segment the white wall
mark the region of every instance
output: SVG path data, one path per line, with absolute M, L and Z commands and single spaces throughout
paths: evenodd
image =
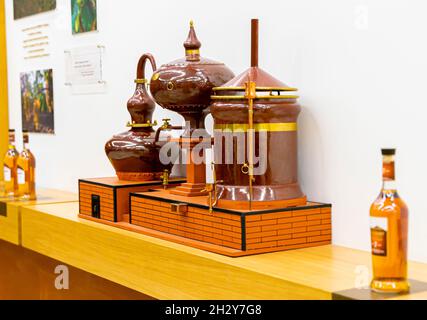
M 427 262 L 427 203 L 424 199 L 423 181 L 427 181 L 427 172 L 424 168 L 427 154 L 423 141 L 427 136 L 426 115 L 427 99 L 425 87 L 427 78 L 427 20 L 425 16 L 427 5 L 426 1 L 368 0 L 230 1 L 178 1 L 98 0 L 99 33 L 71 36 L 70 0 L 58 0 L 57 11 L 13 22 L 11 0 L 6 0 L 8 37 L 10 120 L 13 127 L 20 130 L 21 122 L 20 113 L 19 72 L 48 67 L 54 68 L 55 119 L 56 136 L 31 135 L 31 143 L 38 160 L 38 183 L 42 186 L 76 191 L 78 178 L 114 175 L 113 171 L 103 151 L 104 144 L 112 134 L 124 131 L 128 116 L 125 105 L 132 92 L 136 62 L 143 52 L 153 52 L 159 65 L 184 55 L 182 45 L 188 31 L 188 21 L 194 18 L 198 35 L 203 44 L 202 54 L 224 62 L 238 74 L 248 67 L 250 18 L 260 17 L 260 61 L 262 67 L 289 84 L 299 88 L 304 108 L 300 120 L 300 176 L 304 190 L 312 200 L 333 203 L 334 244 L 369 250 L 368 208 L 379 191 L 381 176 L 380 147 L 393 146 L 398 148 L 397 173 L 401 194 L 410 207 L 410 258 Z M 108 93 L 103 95 L 73 96 L 64 85 L 64 49 L 98 43 L 107 46 L 106 66 Z M 20 32 L 22 26 L 48 20 L 54 25 L 51 58 L 31 65 L 22 60 L 20 52 Z M 156 117 L 172 116 L 176 124 L 182 118 L 158 109 Z

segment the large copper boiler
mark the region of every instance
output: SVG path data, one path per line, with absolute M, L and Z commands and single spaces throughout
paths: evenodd
M 212 89 L 225 83 L 234 77 L 233 72 L 222 63 L 216 61 L 201 57 L 200 53 L 201 43 L 198 39 L 194 27 L 193 22 L 190 22 L 190 29 L 188 37 L 184 43 L 185 53 L 185 58 L 176 60 L 161 66 L 152 76 L 150 84 L 150 90 L 155 101 L 162 107 L 176 112 L 182 115 L 189 124 L 191 129 L 204 128 L 204 121 L 207 114 L 206 110 L 210 105 Z M 187 130 L 182 136 L 189 136 L 190 132 Z
M 165 170 L 171 171 L 172 164 L 164 165 L 160 162 L 160 157 L 161 147 L 167 142 L 168 137 L 160 139 L 160 135 L 154 131 L 153 127 L 158 124 L 152 121 L 152 117 L 155 107 L 155 103 L 148 93 L 146 87 L 147 81 L 145 77 L 145 66 L 147 61 L 150 61 L 153 69 L 156 70 L 156 64 L 152 54 L 144 54 L 140 59 L 137 68 L 136 88 L 134 93 L 127 103 L 127 107 L 132 119 L 128 125 L 130 130 L 116 135 L 105 144 L 105 151 L 116 172 L 118 179 L 132 181 L 146 181 L 159 179 Z
M 210 109 L 214 119 L 215 139 L 215 170 L 217 181 L 217 207 L 223 207 L 259 209 L 300 205 L 306 204 L 306 198 L 298 183 L 297 150 L 297 121 L 301 108 L 297 101 L 296 90 L 286 85 L 258 67 L 258 20 L 252 20 L 252 47 L 251 68 L 239 75 L 222 86 L 214 88 L 213 101 Z M 264 166 L 260 165 L 264 160 Z

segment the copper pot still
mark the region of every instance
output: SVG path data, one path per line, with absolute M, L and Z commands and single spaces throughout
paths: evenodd
M 214 148 L 215 160 L 215 173 L 217 180 L 217 207 L 263 209 L 301 205 L 306 204 L 306 197 L 302 191 L 298 182 L 297 147 L 297 121 L 301 108 L 297 101 L 295 93 L 298 89 L 291 88 L 258 67 L 258 20 L 254 19 L 252 23 L 252 44 L 251 67 L 247 70 L 222 86 L 213 89 L 214 93 L 212 97 L 213 102 L 210 108 L 214 120 L 215 144 Z
M 233 72 L 222 63 L 202 57 L 200 54 L 201 43 L 198 39 L 195 30 L 193 22 L 191 20 L 189 34 L 187 39 L 184 43 L 185 53 L 185 58 L 176 60 L 161 66 L 153 75 L 150 82 L 150 90 L 156 103 L 164 108 L 181 114 L 190 125 L 184 133 L 183 137 L 189 137 L 191 133 L 194 129 L 205 129 L 204 123 L 205 118 L 209 113 L 208 109 L 211 101 L 210 97 L 212 92 L 212 88 L 222 85 L 234 77 Z
M 105 144 L 105 151 L 116 172 L 117 175 L 120 180 L 135 181 L 145 181 L 158 180 L 165 170 L 171 171 L 173 164 L 163 165 L 160 160 L 160 154 L 162 146 L 171 138 L 166 133 L 160 140 L 160 135 L 152 128 L 158 124 L 152 121 L 153 113 L 155 109 L 155 103 L 148 93 L 146 87 L 147 81 L 145 75 L 145 67 L 148 60 L 151 64 L 153 71 L 156 70 L 156 63 L 154 57 L 150 54 L 144 54 L 140 59 L 137 68 L 136 88 L 134 93 L 127 103 L 127 108 L 131 116 L 132 121 L 128 123 L 130 130 L 116 135 Z

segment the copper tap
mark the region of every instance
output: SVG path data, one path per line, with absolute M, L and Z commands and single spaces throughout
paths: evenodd
M 156 131 L 155 140 L 154 144 L 155 144 L 156 146 L 160 139 L 160 135 L 162 131 L 179 130 L 181 130 L 186 129 L 182 126 L 174 126 L 170 124 L 171 119 L 162 119 L 163 123 Z
M 169 170 L 165 169 L 163 173 L 160 178 L 161 178 L 163 182 L 163 186 L 165 190 L 168 188 L 169 184 L 169 179 L 170 175 Z
M 208 198 L 209 212 L 211 213 L 213 212 L 213 208 L 217 205 L 218 199 L 217 184 L 225 182 L 222 180 L 216 180 L 216 176 L 215 165 L 213 161 L 212 163 L 213 179 L 214 182 L 206 185 L 205 189 L 201 191 L 203 192 L 207 192 L 209 193 Z

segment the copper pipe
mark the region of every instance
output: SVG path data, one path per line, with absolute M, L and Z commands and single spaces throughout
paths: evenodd
M 186 128 L 183 126 L 173 126 L 167 123 L 158 128 L 156 132 L 154 143 L 154 145 L 158 145 L 156 144 L 158 143 L 160 138 L 160 134 L 162 131 L 179 130 L 183 130 Z
M 251 67 L 258 67 L 258 63 L 259 55 L 258 57 L 259 49 L 259 34 L 258 19 L 252 19 L 251 22 Z
M 249 210 L 252 210 L 253 192 L 254 172 L 254 116 L 253 103 L 256 96 L 256 83 L 248 79 L 246 87 L 246 97 L 248 100 L 248 146 L 249 150 L 248 159 L 249 190 Z M 251 67 L 257 68 L 259 64 L 259 19 L 251 19 Z
M 142 55 L 138 63 L 137 70 L 137 79 L 145 79 L 145 69 L 146 61 L 149 60 L 151 64 L 153 71 L 154 71 L 157 69 L 155 60 L 152 54 L 146 53 L 147 54 Z
M 249 210 L 252 210 L 253 192 L 254 172 L 254 117 L 253 102 L 256 97 L 256 83 L 252 81 L 248 81 L 246 84 L 246 91 L 245 95 L 248 100 L 248 160 L 248 165 L 249 187 Z
M 215 163 L 213 162 L 211 163 L 213 175 L 213 183 L 211 184 L 207 184 L 205 188 L 202 192 L 207 192 L 209 193 L 208 198 L 209 212 L 213 214 L 213 209 L 217 204 L 219 199 L 218 198 L 218 184 L 223 183 L 225 182 L 222 180 L 217 180 L 216 177 Z

